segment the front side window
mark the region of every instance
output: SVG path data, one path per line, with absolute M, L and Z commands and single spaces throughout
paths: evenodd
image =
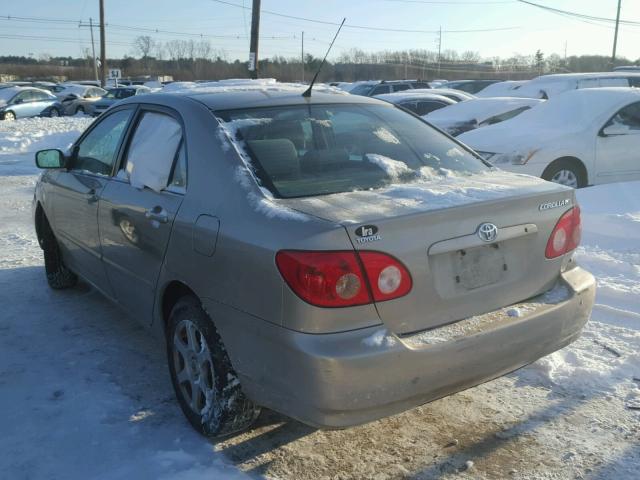
M 404 91 L 410 89 L 410 86 L 407 84 L 396 84 L 392 86 L 394 92 Z
M 390 89 L 389 85 L 380 85 L 376 87 L 375 87 L 371 93 L 371 97 L 376 95 L 390 93 Z
M 226 123 L 236 142 L 247 151 L 253 162 L 253 167 L 260 183 L 277 197 L 288 198 L 382 188 L 390 185 L 433 181 L 448 175 L 461 175 L 487 171 L 489 167 L 458 144 L 415 117 L 393 106 L 341 104 L 337 105 L 295 106 L 216 112 L 221 120 Z M 302 144 L 296 131 L 302 130 L 305 123 L 311 124 L 311 138 Z
M 125 163 L 123 168 L 132 186 L 139 188 L 147 187 L 155 191 L 161 191 L 169 185 L 174 164 L 179 158 L 179 148 L 182 142 L 182 128 L 179 122 L 168 114 L 154 112 L 145 112 L 139 120 L 129 146 Z M 177 176 L 181 175 L 180 169 Z
M 131 109 L 116 111 L 102 120 L 87 134 L 76 148 L 77 150 L 73 164 L 73 169 L 80 170 L 102 175 L 110 175 L 120 146 L 125 129 L 133 111 Z
M 640 102 L 626 106 L 622 109 L 607 123 L 606 127 L 612 125 L 616 124 L 623 125 L 628 127 L 632 130 L 640 130 Z

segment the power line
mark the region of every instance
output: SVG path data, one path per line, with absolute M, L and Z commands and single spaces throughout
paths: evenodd
M 410 29 L 390 28 L 369 26 L 349 24 L 345 23 L 343 27 L 347 28 L 376 31 L 384 31 L 398 33 L 427 33 L 431 34 L 440 32 L 437 30 L 416 30 Z M 262 9 L 260 13 L 291 19 L 332 26 L 339 26 L 341 23 L 319 20 L 280 13 Z M 519 25 L 512 27 L 504 27 L 485 29 L 448 30 L 443 30 L 443 33 L 475 33 L 488 32 L 503 31 L 519 29 Z M 248 7 L 223 0 L 210 0 L 214 2 L 231 6 L 242 9 L 250 9 Z
M 526 0 L 516 0 L 517 2 L 562 15 L 589 20 L 602 22 L 615 23 L 616 19 L 612 18 L 602 17 L 585 14 L 577 12 L 569 11 L 556 8 L 536 3 Z M 640 26 L 640 22 L 620 19 L 619 23 L 632 26 Z

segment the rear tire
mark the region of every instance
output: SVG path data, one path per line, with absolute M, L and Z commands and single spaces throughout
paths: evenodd
M 587 182 L 586 173 L 583 166 L 578 160 L 572 159 L 561 159 L 553 161 L 542 174 L 542 178 L 546 180 L 575 188 L 582 188 L 587 186 Z
M 78 280 L 77 275 L 67 268 L 64 263 L 60 249 L 57 241 L 46 218 L 42 217 L 42 236 L 40 240 L 40 245 L 43 250 L 44 256 L 45 271 L 48 284 L 53 289 L 57 290 L 70 288 L 76 285 Z
M 201 306 L 197 298 L 189 295 L 179 300 L 170 313 L 167 330 L 167 353 L 170 373 L 177 398 L 183 412 L 195 430 L 209 437 L 220 437 L 246 429 L 255 421 L 260 413 L 260 408 L 244 395 L 239 381 L 213 323 Z

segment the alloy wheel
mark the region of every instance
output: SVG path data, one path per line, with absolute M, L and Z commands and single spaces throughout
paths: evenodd
M 16 118 L 15 114 L 12 112 L 6 112 L 4 115 L 4 120 L 15 120 Z
M 204 416 L 211 410 L 215 395 L 215 375 L 210 352 L 205 337 L 192 320 L 182 320 L 176 327 L 173 340 L 173 360 L 176 377 L 180 393 L 193 412 L 199 415 Z
M 578 188 L 579 183 L 577 175 L 571 170 L 566 169 L 562 169 L 557 172 L 551 179 L 551 181 L 557 183 L 574 188 Z

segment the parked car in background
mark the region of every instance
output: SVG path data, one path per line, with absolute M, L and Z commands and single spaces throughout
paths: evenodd
M 449 81 L 445 79 L 435 79 L 431 81 L 429 81 L 430 86 L 433 88 L 439 88 L 443 85 Z
M 57 117 L 62 114 L 63 108 L 57 98 L 50 92 L 40 89 L 28 87 L 10 87 L 8 88 L 0 89 L 0 118 L 7 120 L 14 120 L 18 118 L 23 118 L 41 116 Z
M 407 90 L 409 91 L 378 95 L 377 98 L 399 106 L 408 110 L 420 116 L 422 116 L 434 111 L 457 103 L 456 101 L 441 95 L 425 93 L 430 90 L 422 90 L 418 93 L 412 93 L 419 90 Z
M 36 233 L 43 252 L 46 277 L 52 289 L 70 288 L 82 277 L 164 339 L 174 389 L 182 411 L 196 430 L 210 436 L 226 435 L 250 426 L 264 406 L 316 427 L 343 428 L 391 415 L 511 372 L 576 340 L 590 315 L 595 293 L 595 279 L 571 258 L 580 241 L 580 213 L 573 190 L 532 177 L 494 170 L 471 151 L 404 110 L 377 99 L 334 93 L 268 90 L 179 95 L 162 93 L 125 99 L 92 124 L 71 148 L 69 157 L 55 149 L 36 153 L 36 165 L 47 169 L 36 184 L 33 207 Z
M 45 90 L 49 90 L 47 91 L 53 92 L 53 90 L 58 84 L 54 82 L 44 81 L 34 81 L 31 86 L 35 88 L 39 88 Z
M 459 90 L 450 89 L 442 88 L 433 88 L 429 89 L 415 89 L 410 92 L 415 93 L 424 93 L 440 95 L 451 99 L 457 102 L 469 100 L 475 98 L 475 95 Z
M 502 123 L 462 134 L 457 138 L 477 151 L 487 160 L 502 169 L 538 176 L 548 180 L 576 188 L 610 182 L 640 180 L 640 89 L 626 88 L 600 88 L 575 90 L 558 95 L 510 120 Z
M 537 77 L 527 82 L 518 88 L 506 93 L 505 96 L 512 96 L 547 99 L 551 97 L 571 90 L 592 88 L 615 87 L 640 87 L 640 72 L 604 72 L 602 73 L 554 74 Z
M 105 95 L 90 105 L 89 104 L 87 113 L 93 116 L 99 116 L 110 107 L 114 104 L 119 101 L 133 96 L 147 94 L 151 92 L 150 88 L 143 86 L 132 85 L 127 87 L 110 88 Z
M 99 87 L 89 86 L 80 86 L 81 88 L 76 92 L 72 93 L 70 92 L 61 102 L 65 109 L 65 115 L 74 115 L 78 113 L 89 114 L 92 112 L 94 103 L 100 100 L 103 96 L 107 94 L 107 91 Z
M 484 98 L 493 97 L 518 96 L 518 90 L 524 85 L 528 83 L 527 79 L 522 81 L 503 81 L 491 84 L 480 91 L 475 95 L 478 97 Z
M 349 93 L 356 95 L 367 96 L 374 96 L 382 94 L 391 93 L 412 89 L 427 89 L 431 88 L 428 82 L 419 80 L 403 80 L 383 81 L 385 80 L 377 82 L 366 82 L 356 86 L 349 90 Z
M 446 88 L 460 90 L 467 92 L 467 93 L 476 94 L 488 86 L 502 81 L 500 80 L 457 80 L 455 81 L 450 81 L 440 85 L 440 88 Z
M 615 72 L 639 72 L 640 74 L 640 66 L 620 66 L 613 68 L 614 73 Z
M 441 110 L 435 111 L 425 116 L 425 119 L 453 136 L 457 136 L 467 131 L 499 123 L 514 117 L 544 101 L 539 99 L 501 98 L 477 98 L 456 104 Z

